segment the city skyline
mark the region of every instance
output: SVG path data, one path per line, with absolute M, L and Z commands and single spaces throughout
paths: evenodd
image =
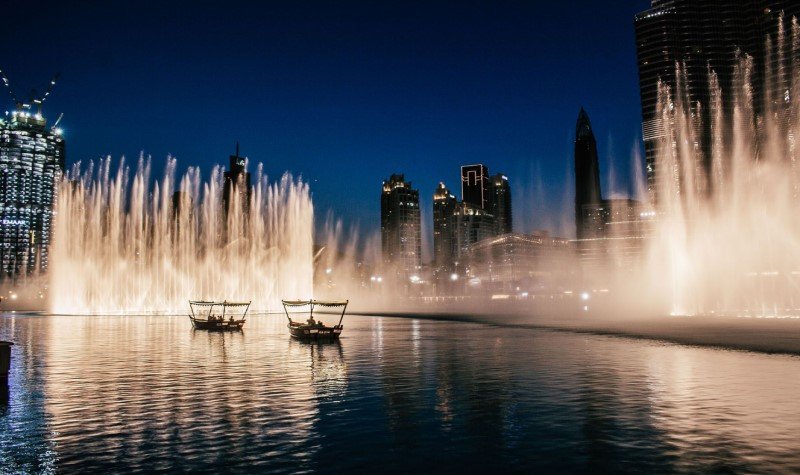
M 486 161 L 514 178 L 515 225 L 525 232 L 545 228 L 562 235 L 573 224 L 564 215 L 571 199 L 562 189 L 570 182 L 573 112 L 583 105 L 604 125 L 597 131 L 602 169 L 613 158 L 617 184 L 628 182 L 631 150 L 639 145 L 640 125 L 632 15 L 650 5 L 647 1 L 623 7 L 586 4 L 578 16 L 551 5 L 510 5 L 495 9 L 489 3 L 455 7 L 438 3 L 366 7 L 349 1 L 334 10 L 319 3 L 302 12 L 286 4 L 256 10 L 250 19 L 237 6 L 216 16 L 213 29 L 204 29 L 204 16 L 219 12 L 208 5 L 184 12 L 180 3 L 140 11 L 110 6 L 95 7 L 93 24 L 87 26 L 73 7 L 53 5 L 59 19 L 35 26 L 38 35 L 18 45 L 20 50 L 1 64 L 19 94 L 42 83 L 59 70 L 63 76 L 44 113 L 52 120 L 63 111 L 68 164 L 107 155 L 135 159 L 141 149 L 154 157 L 154 171 L 160 173 L 168 153 L 176 154 L 180 168 L 199 164 L 207 177 L 213 164 L 224 164 L 236 140 L 240 141 L 242 154 L 254 162 L 264 162 L 267 173 L 275 177 L 287 169 L 304 177 L 311 185 L 319 217 L 328 211 L 363 230 L 378 230 L 379 209 L 364 205 L 374 199 L 374 184 L 397 170 L 409 174 L 422 191 L 433 189 L 440 180 L 456 184 L 455 166 Z M 12 3 L 10 27 L 2 33 L 10 45 L 31 30 L 25 4 Z M 176 52 L 196 41 L 199 57 L 182 59 Z M 355 176 L 352 192 L 342 196 L 336 181 Z M 426 191 L 421 199 L 424 219 L 430 220 L 431 197 Z M 182 12 L 182 28 L 172 32 L 168 19 Z M 264 48 L 257 60 L 241 56 L 256 47 Z M 618 27 L 604 28 L 594 24 L 599 16 Z M 553 23 L 537 21 L 543 14 L 553 17 Z M 494 27 L 499 21 L 507 26 L 501 34 Z M 581 35 L 594 38 L 588 47 Z M 591 78 L 580 72 L 591 67 Z M 477 36 L 484 46 L 475 50 Z

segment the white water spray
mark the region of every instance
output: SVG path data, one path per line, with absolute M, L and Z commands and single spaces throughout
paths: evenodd
M 132 177 L 123 160 L 112 176 L 110 158 L 101 161 L 96 168 L 91 164 L 83 171 L 78 163 L 59 185 L 51 260 L 50 293 L 51 311 L 59 313 L 185 312 L 189 299 L 252 300 L 254 310 L 278 309 L 282 298 L 311 298 L 313 289 L 313 207 L 308 186 L 287 173 L 277 183 L 270 183 L 259 164 L 248 207 L 242 202 L 246 193 L 233 193 L 227 214 L 223 202 L 224 175 L 219 167 L 213 168 L 209 181 L 202 181 L 198 168 L 189 168 L 176 187 L 175 159 L 168 159 L 164 177 L 150 186 L 150 160 L 141 158 Z

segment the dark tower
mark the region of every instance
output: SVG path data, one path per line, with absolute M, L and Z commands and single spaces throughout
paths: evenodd
M 511 194 L 510 185 L 507 177 L 502 174 L 495 174 L 490 179 L 490 213 L 494 216 L 495 222 L 495 235 L 511 233 L 513 228 Z
M 239 143 L 237 142 L 235 155 L 229 156 L 229 170 L 224 173 L 223 201 L 226 215 L 230 211 L 232 193 L 238 193 L 241 207 L 244 212 L 248 211 L 251 192 L 251 184 L 250 173 L 246 171 L 246 158 L 239 155 Z
M 583 212 L 584 206 L 595 206 L 601 204 L 601 196 L 599 172 L 598 157 L 596 143 L 589 118 L 582 107 L 577 120 L 574 157 L 575 163 L 575 220 L 578 239 L 585 238 Z
M 452 243 L 454 230 L 450 226 L 450 221 L 455 211 L 457 202 L 455 196 L 448 190 L 444 184 L 440 182 L 433 195 L 433 244 L 435 269 L 440 270 L 452 265 L 453 259 L 453 249 Z
M 462 192 L 462 201 L 481 209 L 488 210 L 489 204 L 489 183 L 488 170 L 486 166 L 479 164 L 474 165 L 461 166 Z

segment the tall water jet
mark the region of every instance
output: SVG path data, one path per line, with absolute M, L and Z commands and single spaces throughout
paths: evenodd
M 76 164 L 59 185 L 50 273 L 50 310 L 58 313 L 185 312 L 188 299 L 252 300 L 254 310 L 278 309 L 282 298 L 310 298 L 313 292 L 313 207 L 308 185 L 286 173 L 278 182 L 270 183 L 259 164 L 252 189 L 247 193 L 230 193 L 227 200 L 223 199 L 224 177 L 220 167 L 214 167 L 208 180 L 203 182 L 199 169 L 191 168 L 176 182 L 176 161 L 169 157 L 163 178 L 150 184 L 151 159 L 140 158 L 133 174 L 122 160 L 115 174 L 111 172 L 111 158 L 84 168 Z M 248 186 L 240 181 L 236 187 Z
M 682 314 L 717 313 L 776 316 L 800 313 L 800 221 L 797 216 L 800 199 L 797 163 L 797 142 L 800 124 L 800 29 L 795 18 L 788 33 L 782 26 L 775 41 L 767 41 L 767 58 L 778 58 L 774 70 L 768 63 L 764 69 L 763 104 L 754 104 L 753 77 L 756 72 L 751 57 L 741 57 L 734 73 L 732 91 L 722 91 L 715 73 L 710 74 L 710 104 L 691 104 L 686 86 L 686 71 L 678 64 L 676 86 L 659 85 L 658 116 L 661 129 L 656 164 L 657 203 L 659 218 L 650 256 L 650 273 L 655 284 L 672 295 L 672 312 Z M 709 107 L 710 156 L 703 156 L 701 107 Z

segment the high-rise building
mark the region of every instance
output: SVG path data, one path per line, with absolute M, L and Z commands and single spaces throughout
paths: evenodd
M 601 205 L 601 195 L 598 157 L 596 143 L 589 118 L 585 111 L 582 107 L 577 120 L 574 157 L 575 167 L 575 216 L 576 230 L 578 239 L 583 239 L 591 236 L 585 235 L 585 227 L 583 209 L 587 206 Z
M 421 268 L 421 228 L 418 190 L 412 188 L 411 182 L 405 181 L 403 174 L 393 174 L 389 179 L 383 182 L 381 200 L 381 227 L 382 249 L 385 263 L 394 266 L 397 273 L 409 276 L 416 274 Z
M 490 177 L 490 184 L 489 189 L 490 201 L 489 212 L 494 216 L 495 234 L 498 235 L 511 233 L 513 229 L 511 191 L 508 179 L 504 174 L 497 174 Z
M 699 116 L 696 145 L 701 153 L 699 166 L 708 171 L 711 159 L 711 139 L 710 129 L 712 109 L 710 72 L 714 71 L 723 94 L 722 108 L 728 118 L 732 104 L 732 86 L 739 55 L 749 55 L 753 61 L 751 79 L 754 111 L 759 115 L 764 105 L 765 84 L 786 84 L 791 57 L 780 52 L 778 34 L 782 17 L 784 31 L 791 31 L 790 17 L 800 16 L 800 3 L 796 0 L 651 0 L 651 8 L 635 16 L 635 25 L 642 113 L 642 130 L 645 148 L 647 182 L 651 200 L 657 200 L 656 177 L 656 147 L 663 131 L 657 113 L 659 80 L 670 87 L 674 94 L 677 86 L 676 64 L 685 71 L 683 87 L 693 113 Z M 769 35 L 772 39 L 773 48 L 769 53 L 765 46 Z M 698 192 L 706 192 L 707 183 L 700 180 L 697 185 L 704 188 Z M 771 91 L 780 98 L 782 103 L 784 90 Z
M 490 197 L 489 188 L 489 181 L 488 170 L 486 166 L 479 164 L 461 166 L 462 196 L 462 201 L 478 208 L 488 210 Z
M 453 235 L 452 242 L 453 256 L 456 261 L 463 258 L 470 245 L 495 235 L 494 218 L 487 210 L 478 207 L 466 202 L 462 202 L 457 205 L 453 214 L 450 218 L 449 226 Z
M 450 222 L 456 207 L 457 202 L 455 197 L 441 181 L 435 191 L 433 197 L 433 238 L 434 266 L 436 270 L 441 270 L 451 265 L 453 260 L 453 248 L 452 243 L 453 233 L 450 227 Z
M 249 209 L 250 199 L 252 191 L 250 173 L 246 171 L 246 166 L 247 158 L 240 156 L 238 142 L 237 142 L 235 155 L 229 155 L 229 170 L 224 173 L 223 197 L 224 209 L 226 213 L 229 212 L 233 197 L 238 195 L 238 202 L 241 209 L 245 212 Z
M 28 104 L 17 103 L 17 109 L 0 120 L 0 264 L 3 277 L 12 277 L 46 271 L 48 267 L 49 247 L 52 234 L 53 208 L 56 197 L 57 184 L 63 174 L 65 159 L 65 145 L 60 128 L 48 126 L 40 110 L 34 113 Z

